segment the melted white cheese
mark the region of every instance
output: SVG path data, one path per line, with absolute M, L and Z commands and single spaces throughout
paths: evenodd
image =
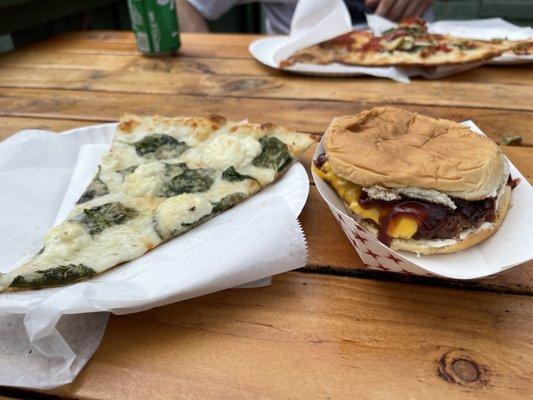
M 187 163 L 190 168 L 211 168 L 220 170 L 224 170 L 232 166 L 236 168 L 249 164 L 253 159 L 261 153 L 261 144 L 255 139 L 248 136 L 238 136 L 234 134 L 220 134 L 196 147 L 188 149 L 180 158 L 182 161 Z
M 240 174 L 246 175 L 250 176 L 254 178 L 259 182 L 262 187 L 274 181 L 277 172 L 273 169 L 264 168 L 256 167 L 250 164 L 236 169 Z
M 181 195 L 169 198 L 160 203 L 157 208 L 155 218 L 158 232 L 166 239 L 190 228 L 186 225 L 195 223 L 204 216 L 209 215 L 212 211 L 213 207 L 211 203 L 202 196 L 195 194 L 181 194 Z
M 96 272 L 100 272 L 109 268 L 110 266 L 134 259 L 140 256 L 150 249 L 161 243 L 161 239 L 153 227 L 153 220 L 151 216 L 148 215 L 135 218 L 122 225 L 118 225 L 104 230 L 91 248 L 91 252 L 84 254 L 86 261 L 86 265 L 92 267 Z
M 147 196 L 147 195 L 154 196 L 159 192 L 164 181 L 165 170 L 166 168 L 164 164 L 160 162 L 147 162 L 149 163 L 142 164 L 137 167 L 134 172 L 126 177 L 122 186 L 123 192 L 128 196 L 134 197 Z
M 81 252 L 93 243 L 93 239 L 81 223 L 75 222 L 65 222 L 50 230 L 45 236 L 44 245 L 44 251 L 36 257 L 35 261 L 40 265 L 51 266 L 70 264 L 72 257 Z M 30 272 L 34 270 L 33 268 L 26 268 L 26 271 Z M 20 273 L 25 272 L 21 269 Z
M 126 169 L 130 167 L 138 165 L 146 161 L 143 157 L 139 156 L 136 151 L 134 146 L 117 141 L 113 145 L 110 152 L 106 153 L 102 158 L 101 165 L 103 169 L 109 169 L 114 171 L 118 171 Z
M 93 237 L 89 245 L 82 249 L 77 251 L 68 248 L 52 253 L 46 251 L 30 262 L 31 270 L 51 268 L 67 264 L 83 264 L 93 269 L 97 272 L 101 272 L 114 265 L 139 257 L 147 251 L 161 243 L 161 239 L 153 227 L 152 218 L 147 215 L 142 215 L 123 224 L 110 227 Z
M 250 195 L 258 191 L 260 188 L 259 184 L 253 180 L 247 179 L 240 181 L 232 182 L 224 180 L 220 176 L 215 179 L 213 184 L 208 191 L 200 194 L 213 203 L 217 203 L 223 198 L 232 194 L 239 193 L 247 195 Z
M 55 227 L 48 232 L 45 237 L 45 246 L 48 246 L 61 249 L 59 252 L 67 252 L 78 251 L 86 247 L 91 241 L 91 237 L 83 227 L 78 223 L 66 222 Z

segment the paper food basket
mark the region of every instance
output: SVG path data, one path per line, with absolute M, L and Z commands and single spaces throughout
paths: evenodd
M 351 217 L 342 200 L 329 185 L 313 172 L 314 181 L 319 192 L 367 269 L 371 270 L 423 276 L 457 279 L 477 279 L 495 275 L 533 259 L 533 212 L 530 207 L 533 202 L 533 189 L 524 176 L 510 162 L 510 170 L 513 178 L 519 178 L 520 184 L 512 191 L 511 204 L 506 217 L 499 230 L 487 239 L 473 247 L 456 253 L 426 256 L 392 250 L 376 239 Z M 313 157 L 313 163 L 324 151 L 323 138 L 317 148 Z M 471 120 L 461 123 L 479 134 L 483 134 Z

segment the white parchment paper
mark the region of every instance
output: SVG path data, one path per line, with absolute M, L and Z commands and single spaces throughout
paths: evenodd
M 512 24 L 500 18 L 491 18 L 487 19 L 465 20 L 449 21 L 443 20 L 428 25 L 429 31 L 433 33 L 448 34 L 464 38 L 483 40 L 501 39 L 530 41 L 533 40 L 533 28 L 529 27 L 523 27 Z M 525 55 L 518 55 L 511 52 L 507 52 L 489 61 L 489 64 L 500 64 L 504 65 L 509 64 L 520 64 L 533 62 L 533 54 Z
M 533 28 L 529 27 L 523 27 L 512 24 L 500 18 L 490 18 L 488 19 L 462 20 L 446 20 L 438 21 L 428 24 L 428 29 L 430 33 L 445 34 L 449 34 L 458 37 L 469 39 L 485 40 L 498 39 L 504 39 L 516 41 L 533 39 Z
M 130 313 L 257 281 L 256 285 L 268 284 L 270 275 L 305 266 L 307 257 L 305 239 L 297 219 L 307 197 L 309 188 L 307 173 L 301 164 L 295 164 L 280 181 L 210 221 L 156 248 L 138 259 L 118 267 L 85 282 L 58 288 L 0 294 L 0 385 L 46 389 L 71 382 L 96 350 L 104 332 L 109 311 L 118 314 Z M 0 272 L 7 272 L 20 264 L 41 248 L 43 236 L 48 229 L 65 217 L 92 178 L 101 156 L 107 150 L 115 133 L 115 123 L 83 128 L 60 134 L 31 130 L 21 132 L 0 144 Z

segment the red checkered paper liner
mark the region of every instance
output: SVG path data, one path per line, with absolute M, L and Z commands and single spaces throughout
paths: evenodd
M 510 163 L 511 176 L 520 180 L 519 185 L 512 191 L 511 204 L 506 217 L 499 230 L 482 242 L 468 249 L 454 253 L 426 256 L 392 250 L 376 239 L 351 217 L 342 200 L 328 184 L 312 171 L 316 187 L 367 269 L 386 272 L 457 279 L 476 279 L 495 275 L 533 259 L 533 211 L 531 206 L 533 202 L 533 189 L 524 176 Z M 461 123 L 479 134 L 483 134 L 471 120 Z M 323 139 L 314 154 L 313 161 L 324 152 Z

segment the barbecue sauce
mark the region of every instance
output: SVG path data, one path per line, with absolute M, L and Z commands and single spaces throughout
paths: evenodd
M 520 182 L 520 178 L 517 178 L 513 179 L 510 174 L 509 177 L 507 181 L 507 185 L 511 188 L 511 190 L 515 188 Z
M 327 156 L 323 153 L 324 154 L 320 154 L 314 161 L 314 165 L 318 168 L 321 168 L 327 160 Z
M 495 198 L 490 198 L 477 201 L 469 201 L 453 198 L 457 208 L 453 210 L 443 205 L 416 199 L 406 198 L 391 201 L 387 201 L 370 198 L 364 191 L 359 200 L 359 205 L 364 208 L 378 208 L 380 212 L 378 231 L 378 239 L 387 246 L 391 245 L 392 238 L 388 233 L 389 228 L 401 217 L 409 217 L 415 219 L 418 223 L 418 229 L 414 237 L 416 239 L 445 239 L 454 237 L 464 229 L 477 226 L 485 221 L 492 222 L 495 216 Z

